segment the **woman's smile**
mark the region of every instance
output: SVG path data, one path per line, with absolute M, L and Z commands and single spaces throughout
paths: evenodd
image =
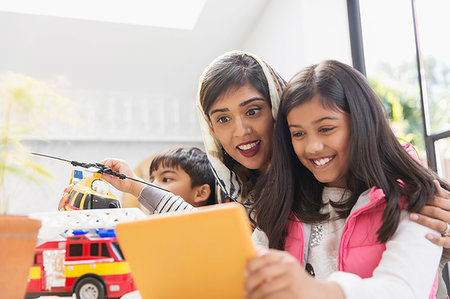
M 240 144 L 236 147 L 244 157 L 252 157 L 256 155 L 259 152 L 261 144 L 261 140 L 255 140 L 257 141 L 252 141 Z

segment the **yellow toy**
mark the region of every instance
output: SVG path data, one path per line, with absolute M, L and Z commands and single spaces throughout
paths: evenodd
M 74 184 L 74 186 L 67 201 L 65 206 L 67 210 L 97 209 L 120 208 L 120 201 L 109 191 L 109 184 L 101 178 L 101 173 L 94 173 L 92 177 L 83 177 L 82 171 L 77 170 L 73 170 L 70 184 Z

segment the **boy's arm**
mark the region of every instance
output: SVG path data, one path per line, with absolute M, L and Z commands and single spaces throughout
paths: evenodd
M 169 192 L 168 192 L 149 186 L 144 187 L 138 197 L 139 202 L 153 214 L 163 213 L 176 211 L 180 211 L 187 210 L 185 211 L 195 210 L 196 208 L 191 205 L 183 200 L 184 199 Z

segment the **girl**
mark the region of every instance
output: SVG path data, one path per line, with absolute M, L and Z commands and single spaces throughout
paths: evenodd
M 257 226 L 266 233 L 269 247 L 288 251 L 269 250 L 250 261 L 247 267 L 248 278 L 246 284 L 247 298 L 429 298 L 434 298 L 435 278 L 442 249 L 423 238 L 431 230 L 410 221 L 407 214 L 419 211 L 437 191 L 439 184 L 432 184 L 435 179 L 449 191 L 449 186 L 430 171 L 424 168 L 403 149 L 392 132 L 384 115 L 381 104 L 363 76 L 351 67 L 336 61 L 326 61 L 305 69 L 293 77 L 285 89 L 275 125 L 274 150 L 271 167 L 258 185 L 254 208 Z M 304 264 L 307 271 L 318 279 L 313 279 L 299 264 Z

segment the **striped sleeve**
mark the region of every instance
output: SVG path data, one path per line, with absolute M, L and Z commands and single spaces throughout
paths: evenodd
M 185 211 L 195 210 L 195 207 L 186 202 L 179 196 L 177 196 L 169 192 L 148 186 L 146 186 L 141 192 L 138 198 L 139 202 L 153 214 L 187 210 Z

